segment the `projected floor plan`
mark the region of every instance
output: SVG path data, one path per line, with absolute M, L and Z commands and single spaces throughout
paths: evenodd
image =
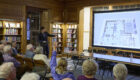
M 138 38 L 136 37 L 138 37 L 135 21 L 135 19 L 122 19 L 118 20 L 107 20 L 105 21 L 104 28 L 102 32 L 100 40 L 101 40 L 100 43 L 100 44 L 104 45 L 113 46 L 113 45 L 117 47 L 123 46 L 124 47 L 130 47 L 135 46 L 137 42 L 136 42 Z

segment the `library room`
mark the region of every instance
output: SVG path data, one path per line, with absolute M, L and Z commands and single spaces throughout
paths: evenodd
M 0 0 L 0 80 L 140 80 L 140 21 L 140 0 L 12 0 Z

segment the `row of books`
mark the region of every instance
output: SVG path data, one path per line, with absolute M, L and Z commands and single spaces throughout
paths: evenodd
M 5 37 L 5 40 L 8 42 L 15 41 L 20 42 L 21 40 L 21 38 L 19 37 Z
M 67 47 L 77 47 L 77 44 L 69 43 L 67 43 Z
M 66 28 L 73 29 L 77 29 L 77 25 L 68 25 L 68 27 Z
M 62 28 L 61 25 L 62 24 L 56 24 L 52 26 L 54 27 L 52 28 Z
M 6 29 L 5 34 L 8 35 L 18 35 L 18 30 L 16 29 Z
M 77 43 L 77 39 L 72 39 L 68 38 L 67 41 L 68 42 L 70 42 Z
M 56 33 L 62 33 L 62 30 L 60 29 L 53 29 L 53 31 L 51 32 Z
M 74 34 L 67 34 L 67 38 L 76 38 L 76 34 L 72 35 Z
M 75 29 L 69 29 L 68 28 L 67 33 L 74 33 L 75 34 L 77 30 Z
M 57 39 L 59 38 L 52 38 L 52 42 L 62 42 L 62 39 L 61 38 Z
M 5 22 L 5 27 L 8 28 L 20 28 L 21 27 L 20 23 L 9 22 Z

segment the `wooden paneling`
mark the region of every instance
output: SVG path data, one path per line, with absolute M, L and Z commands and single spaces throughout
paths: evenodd
M 16 5 L 4 4 L 0 3 L 0 18 L 9 19 L 18 19 L 23 20 L 23 12 L 24 14 L 23 10 L 23 6 Z
M 64 21 L 67 22 L 78 22 L 78 12 L 77 8 L 65 8 L 65 9 L 64 13 L 65 11 L 64 16 Z
M 84 23 L 84 10 L 82 10 L 84 9 L 80 10 L 79 18 L 79 22 L 78 33 L 78 49 L 79 53 L 83 52 L 83 37 Z

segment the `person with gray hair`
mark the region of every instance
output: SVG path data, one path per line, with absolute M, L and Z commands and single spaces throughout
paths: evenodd
M 20 66 L 20 62 L 18 62 L 15 58 L 11 56 L 12 54 L 12 50 L 11 45 L 8 45 L 4 46 L 4 50 L 3 48 L 4 53 L 3 54 L 4 62 L 13 62 L 15 67 L 19 67 Z
M 3 63 L 0 67 L 0 80 L 15 80 L 16 78 L 16 68 L 15 68 L 13 63 L 11 62 L 6 62 L 8 63 Z
M 5 40 L 1 40 L 1 44 L 5 45 L 3 46 L 7 45 L 7 42 Z
M 33 59 L 34 55 L 35 55 L 34 52 L 34 48 L 32 44 L 28 44 L 26 48 L 26 52 L 25 57 Z
M 36 54 L 35 55 L 33 59 L 36 60 L 40 60 L 44 61 L 44 62 L 48 67 L 49 65 L 49 61 L 47 60 L 47 56 L 43 54 L 43 47 L 39 46 L 38 46 L 35 51 Z
M 38 74 L 34 73 L 25 73 L 20 80 L 39 80 L 40 78 L 40 76 Z
M 95 75 L 98 67 L 96 62 L 92 60 L 85 60 L 83 63 L 82 67 L 82 71 L 84 75 L 80 75 L 77 79 L 78 80 L 96 80 L 98 79 L 94 78 Z
M 123 64 L 119 64 L 121 63 L 117 64 L 113 67 L 113 71 L 114 79 L 117 80 L 126 80 L 126 79 L 128 72 L 127 67 Z

